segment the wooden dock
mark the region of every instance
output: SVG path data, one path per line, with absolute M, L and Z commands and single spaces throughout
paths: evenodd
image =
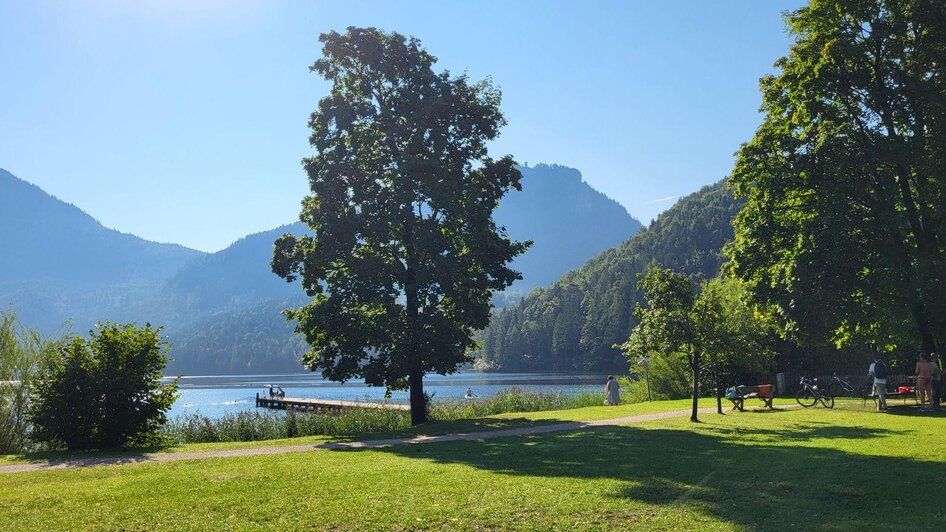
M 261 396 L 257 392 L 256 397 L 256 407 L 283 410 L 293 410 L 319 412 L 340 412 L 347 409 L 361 408 L 409 411 L 411 406 L 403 404 L 329 400 L 325 399 L 303 398 L 275 397 Z

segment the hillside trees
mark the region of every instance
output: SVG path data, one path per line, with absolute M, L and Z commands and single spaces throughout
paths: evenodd
M 946 3 L 926 0 L 879 1 L 820 0 L 791 14 L 786 20 L 795 40 L 788 54 L 776 63 L 780 73 L 762 79 L 764 121 L 751 141 L 741 148 L 730 182 L 736 195 L 747 200 L 735 223 L 735 237 L 727 252 L 732 258 L 732 272 L 745 279 L 756 300 L 777 306 L 786 338 L 832 340 L 841 346 L 861 341 L 884 351 L 910 345 L 930 352 L 946 344 L 946 285 L 944 281 L 946 216 Z
M 323 98 L 310 120 L 310 142 L 317 153 L 304 161 L 312 193 L 304 199 L 301 219 L 315 234 L 298 237 L 288 234 L 277 240 L 272 262 L 273 272 L 290 281 L 299 277 L 311 301 L 303 307 L 286 311 L 312 348 L 304 357 L 305 365 L 331 379 L 342 380 L 360 376 L 369 384 L 409 390 L 413 424 L 426 421 L 425 372 L 449 373 L 468 360 L 468 351 L 474 344 L 471 330 L 485 328 L 489 321 L 491 293 L 507 287 L 520 276 L 506 265 L 529 245 L 511 241 L 491 217 L 506 191 L 520 188 L 520 174 L 510 156 L 495 160 L 488 156 L 486 142 L 496 138 L 505 121 L 499 109 L 500 93 L 487 81 L 472 83 L 465 77 L 433 72 L 436 59 L 421 47 L 418 40 L 373 29 L 349 28 L 346 34 L 322 34 L 324 56 L 311 68 L 332 83 L 331 94 Z
M 685 273 L 711 278 L 717 275 L 723 259 L 721 248 L 732 235 L 731 221 L 740 206 L 721 182 L 681 199 L 647 228 L 634 235 L 619 247 L 604 252 L 581 267 L 568 273 L 549 287 L 535 290 L 521 301 L 496 314 L 487 330 L 478 336 L 480 350 L 477 354 L 477 367 L 486 370 L 519 371 L 555 370 L 560 371 L 624 371 L 627 367 L 626 359 L 615 345 L 625 342 L 636 322 L 632 313 L 635 305 L 644 300 L 637 286 L 637 277 L 654 263 Z

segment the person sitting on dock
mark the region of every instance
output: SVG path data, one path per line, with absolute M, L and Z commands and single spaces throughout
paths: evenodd
M 283 398 L 285 398 L 285 392 L 281 387 L 277 387 L 276 390 L 276 397 Z

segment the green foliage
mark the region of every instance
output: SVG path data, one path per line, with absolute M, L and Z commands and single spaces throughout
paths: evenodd
M 422 48 L 418 40 L 373 29 L 350 28 L 344 35 L 333 32 L 321 35 L 324 56 L 311 67 L 332 84 L 331 95 L 324 97 L 310 119 L 310 143 L 317 153 L 304 161 L 312 193 L 305 198 L 300 218 L 315 235 L 285 235 L 277 240 L 272 262 L 273 271 L 290 282 L 299 277 L 312 302 L 287 313 L 312 348 L 304 357 L 305 365 L 336 381 L 362 376 L 370 384 L 410 390 L 413 422 L 423 422 L 426 414 L 422 377 L 429 372 L 447 374 L 468 360 L 467 351 L 474 345 L 471 330 L 485 328 L 489 321 L 491 292 L 504 289 L 520 276 L 506 265 L 527 248 L 527 244 L 512 242 L 492 220 L 492 212 L 509 189 L 519 189 L 521 175 L 510 156 L 495 161 L 488 156 L 486 145 L 506 122 L 499 109 L 500 93 L 487 81 L 472 84 L 466 77 L 434 72 L 435 58 Z
M 512 388 L 483 399 L 459 399 L 433 402 L 430 416 L 437 421 L 468 419 L 513 412 L 530 412 L 560 410 L 602 405 L 603 394 L 585 393 L 572 395 L 550 392 L 545 393 L 535 392 L 527 392 L 518 388 Z
M 830 341 L 842 346 L 867 344 L 880 351 L 922 348 L 929 353 L 946 336 L 946 250 L 942 235 L 946 234 L 946 77 L 946 3 L 926 0 L 821 0 L 788 15 L 787 22 L 794 41 L 788 54 L 776 63 L 779 73 L 761 79 L 764 119 L 753 139 L 741 148 L 730 182 L 736 195 L 747 200 L 735 223 L 735 239 L 726 251 L 732 258 L 732 271 L 747 282 L 756 300 L 777 307 L 784 336 L 811 344 Z
M 774 337 L 767 319 L 747 303 L 743 285 L 737 280 L 715 279 L 701 284 L 697 293 L 693 281 L 684 274 L 654 266 L 639 280 L 639 286 L 644 293 L 648 305 L 635 308 L 635 315 L 639 321 L 627 342 L 619 346 L 632 361 L 639 361 L 642 357 L 684 360 L 691 373 L 692 420 L 697 421 L 697 403 L 701 388 L 701 371 L 707 363 L 713 368 L 717 387 L 720 367 L 724 365 L 738 365 L 754 371 L 766 371 L 775 354 L 769 346 Z M 669 362 L 668 367 L 676 366 L 675 362 Z
M 35 400 L 29 416 L 34 428 L 33 439 L 53 445 L 63 445 L 70 449 L 109 448 L 150 443 L 166 419 L 165 414 L 176 398 L 177 382 L 164 385 L 160 381 L 166 362 L 167 343 L 159 336 L 160 328 L 142 327 L 104 323 L 90 333 L 90 339 L 74 338 L 66 342 L 55 355 L 45 362 L 31 386 Z
M 409 416 L 401 410 L 365 409 L 349 409 L 337 414 L 294 412 L 279 413 L 241 412 L 213 419 L 196 414 L 190 414 L 174 418 L 163 427 L 162 432 L 169 441 L 180 444 L 193 443 L 256 441 L 317 435 L 338 436 L 350 436 L 375 432 L 386 432 L 407 428 L 410 424 Z
M 27 414 L 30 406 L 30 389 L 40 368 L 55 352 L 58 347 L 58 342 L 44 338 L 36 331 L 23 326 L 13 312 L 0 312 L 0 454 L 10 454 L 23 452 L 30 449 L 29 431 L 30 427 Z
M 636 285 L 637 276 L 655 263 L 683 272 L 709 278 L 716 276 L 722 262 L 721 247 L 732 235 L 731 221 L 740 207 L 722 183 L 718 183 L 682 199 L 647 228 L 641 231 L 617 248 L 606 251 L 583 266 L 566 274 L 548 288 L 536 290 L 520 302 L 496 314 L 487 330 L 478 336 L 477 368 L 500 371 L 625 371 L 627 362 L 615 345 L 626 341 L 636 322 L 632 312 L 635 305 L 643 301 L 643 295 Z

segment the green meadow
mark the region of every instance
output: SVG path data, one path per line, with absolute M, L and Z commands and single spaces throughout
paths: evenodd
M 702 423 L 692 424 L 685 416 L 627 425 L 591 427 L 569 432 L 357 450 L 317 450 L 291 454 L 124 465 L 0 475 L 0 518 L 25 530 L 62 529 L 82 530 L 295 529 L 572 529 L 827 530 L 863 528 L 877 530 L 940 530 L 946 511 L 935 502 L 946 478 L 946 417 L 919 414 L 913 407 L 897 407 L 889 414 L 877 414 L 856 400 L 829 410 L 820 408 L 702 414 Z M 459 432 L 569 420 L 591 420 L 682 408 L 682 401 L 495 416 L 472 421 L 439 423 L 398 433 L 403 435 Z M 174 447 L 164 452 L 234 448 L 237 444 L 205 444 Z M 241 444 L 251 446 L 301 443 L 297 439 Z

